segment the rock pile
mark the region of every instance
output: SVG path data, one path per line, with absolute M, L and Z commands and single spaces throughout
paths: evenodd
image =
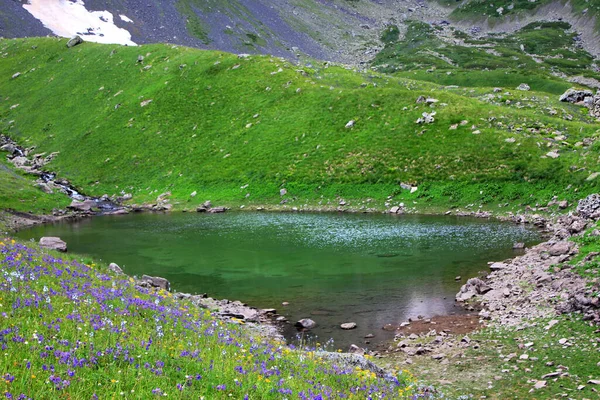
M 471 279 L 464 285 L 456 296 L 456 301 L 463 302 L 474 299 L 483 307 L 479 316 L 483 319 L 490 319 L 504 325 L 519 325 L 528 319 L 543 317 L 554 314 L 578 311 L 582 313 L 585 319 L 600 323 L 600 300 L 593 296 L 600 288 L 597 282 L 590 286 L 589 282 L 573 271 L 573 265 L 568 263 L 579 251 L 575 243 L 568 240 L 571 236 L 581 234 L 592 223 L 600 218 L 600 195 L 594 194 L 580 201 L 577 209 L 578 215 L 568 215 L 558 218 L 555 223 L 547 223 L 547 227 L 553 234 L 552 238 L 546 242 L 525 250 L 525 255 L 501 262 L 492 263 L 490 267 L 492 271 L 485 280 Z M 596 257 L 591 252 L 587 257 Z

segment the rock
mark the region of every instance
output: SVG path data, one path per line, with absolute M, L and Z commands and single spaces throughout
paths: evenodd
M 53 192 L 52 188 L 47 184 L 43 182 L 39 182 L 33 185 L 35 186 L 35 187 L 41 190 L 45 193 L 50 194 L 54 193 Z
M 504 263 L 500 262 L 495 262 L 491 264 L 489 268 L 493 271 L 497 271 L 505 269 L 509 266 L 508 265 Z
M 368 334 L 363 337 L 367 339 L 371 338 L 373 338 L 376 336 L 373 334 Z
M 455 279 L 455 281 L 459 281 L 463 278 L 460 276 L 456 276 Z
M 578 202 L 577 211 L 578 215 L 584 218 L 589 218 L 596 212 L 600 209 L 600 194 L 592 194 L 583 199 Z
M 559 338 L 559 344 L 563 345 L 567 343 L 568 341 L 569 340 L 565 338 L 561 338 L 560 340 Z
M 540 389 L 546 387 L 547 383 L 546 381 L 540 380 L 542 381 L 537 381 L 534 386 L 534 389 Z
M 426 101 L 426 97 L 424 96 L 419 96 L 416 100 L 415 102 L 418 104 L 424 103 Z
M 164 278 L 160 277 L 154 277 L 146 275 L 143 275 L 141 279 L 141 280 L 146 282 L 152 286 L 166 290 L 169 290 L 170 286 L 170 284 L 168 280 Z
M 18 72 L 12 75 L 12 79 L 14 79 L 18 78 L 21 74 L 22 73 Z
M 208 212 L 213 214 L 218 213 L 222 213 L 226 212 L 227 208 L 223 207 L 213 207 L 208 210 Z
M 518 250 L 523 249 L 525 248 L 525 244 L 521 242 L 517 242 L 513 244 L 513 249 Z
M 571 251 L 571 247 L 569 242 L 562 241 L 564 242 L 559 242 L 553 245 L 548 249 L 548 253 L 552 256 L 558 256 L 562 255 L 567 254 Z
M 588 383 L 589 384 L 600 385 L 600 380 L 588 380 L 587 384 Z
M 88 212 L 97 207 L 96 202 L 93 200 L 86 200 L 82 202 L 75 200 L 74 199 L 68 207 L 70 209 L 77 211 Z
M 476 296 L 476 292 L 474 291 L 467 291 L 465 292 L 461 292 L 456 295 L 455 299 L 459 302 L 463 302 L 469 300 L 475 296 Z
M 558 207 L 561 209 L 565 209 L 569 206 L 568 201 L 561 201 L 558 203 Z
M 587 226 L 587 222 L 584 220 L 576 220 L 568 227 L 568 231 L 573 234 L 582 232 Z
M 83 43 L 83 39 L 78 35 L 74 35 L 74 36 L 70 38 L 66 45 L 69 48 L 71 48 Z
M 550 321 L 549 321 L 548 325 L 543 329 L 548 330 L 549 330 L 554 326 L 560 322 L 557 320 L 552 320 Z
M 308 330 L 313 328 L 317 326 L 316 322 L 311 319 L 307 318 L 297 321 L 295 324 L 296 327 L 302 329 L 306 329 Z
M 12 143 L 8 143 L 1 146 L 0 147 L 0 151 L 5 151 L 12 155 L 13 154 L 16 152 L 17 148 L 17 146 Z
M 398 213 L 398 212 L 400 209 L 401 208 L 397 206 L 393 206 L 395 207 L 390 208 L 389 212 L 394 214 Z
M 440 360 L 446 357 L 446 355 L 442 353 L 437 353 L 439 354 L 434 354 L 430 357 L 435 360 Z
M 525 83 L 522 83 L 515 89 L 523 91 L 528 91 L 530 90 L 530 86 L 529 85 Z
M 190 197 L 195 197 L 197 195 L 197 191 L 193 191 L 190 195 Z
M 546 379 L 560 376 L 561 374 L 561 372 L 557 371 L 555 372 L 549 373 L 542 376 L 541 379 Z
M 109 270 L 118 275 L 124 275 L 124 273 L 120 267 L 115 263 L 110 263 L 108 267 Z
M 58 237 L 42 237 L 39 242 L 40 246 L 40 247 L 58 251 L 62 252 L 66 252 L 67 250 L 67 244 Z
M 14 166 L 18 168 L 22 168 L 26 166 L 31 164 L 30 160 L 25 157 L 19 156 L 20 157 L 15 157 L 9 162 L 12 162 Z
M 351 330 L 356 328 L 357 326 L 358 325 L 354 322 L 350 322 L 348 323 L 344 323 L 340 325 L 341 329 L 346 330 Z
M 547 153 L 546 156 L 550 158 L 556 159 L 556 158 L 560 157 L 560 154 L 556 151 L 551 151 Z
M 125 208 L 121 208 L 110 212 L 105 213 L 105 215 L 125 215 L 129 214 L 129 211 L 126 209 Z
M 285 188 L 281 188 L 283 189 L 280 189 L 280 196 L 285 196 L 287 194 L 287 190 Z
M 594 96 L 593 92 L 589 90 L 577 90 L 573 88 L 569 89 L 559 97 L 560 102 L 578 103 L 584 101 L 588 97 L 593 97 Z
M 352 128 L 355 124 L 355 120 L 350 120 L 345 126 L 346 129 Z
M 591 181 L 595 180 L 599 175 L 600 177 L 600 173 L 599 172 L 595 172 L 591 174 L 586 179 L 586 181 Z
M 429 124 L 434 122 L 435 120 L 434 115 L 435 117 L 436 113 L 435 111 L 430 113 L 424 112 L 422 114 L 422 118 L 418 118 L 416 121 L 417 124 L 421 124 L 424 123 Z

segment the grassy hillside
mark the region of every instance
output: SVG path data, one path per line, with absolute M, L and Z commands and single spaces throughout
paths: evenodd
M 600 127 L 579 107 L 557 102 L 557 94 L 569 85 L 542 79 L 544 75 L 531 75 L 532 92 L 515 91 L 515 79 L 497 74 L 494 81 L 481 78 L 477 88 L 452 88 L 374 73 L 366 75 L 333 66 L 320 65 L 312 69 L 295 66 L 283 60 L 264 56 L 241 58 L 235 55 L 164 45 L 125 47 L 87 43 L 67 50 L 64 39 L 0 40 L 0 109 L 1 131 L 25 146 L 36 145 L 41 152 L 61 151 L 48 167 L 92 195 L 132 193 L 136 202 L 151 201 L 166 190 L 184 208 L 209 199 L 230 204 L 279 203 L 281 187 L 288 189 L 290 204 L 337 204 L 340 196 L 349 199 L 373 198 L 377 208 L 391 195 L 394 201 L 415 201 L 420 205 L 528 204 L 549 200 L 553 195 L 574 199 L 598 189 L 598 182 L 585 180 L 597 167 L 598 144 L 593 144 Z M 437 112 L 432 124 L 415 124 L 423 112 Z M 432 105 L 414 102 L 421 94 L 439 100 Z M 401 182 L 420 186 L 414 194 L 400 188 Z M 554 159 L 545 154 L 556 150 L 561 156 Z M 501 93 L 492 93 L 493 86 L 505 86 Z M 354 127 L 345 128 L 354 119 Z
M 366 398 L 370 395 L 379 398 L 405 398 L 418 393 L 414 378 L 406 371 L 397 371 L 396 377 L 379 378 L 371 371 L 325 360 L 315 350 L 302 352 L 275 340 L 268 340 L 242 328 L 241 321 L 225 323 L 189 301 L 176 301 L 170 292 L 151 290 L 137 286 L 132 278 L 111 273 L 105 266 L 97 266 L 90 261 L 58 257 L 54 254 L 4 239 L 0 241 L 0 344 L 4 353 L 0 368 L 2 396 L 8 399 L 44 398 L 69 399 L 122 397 L 133 399 L 145 399 L 163 397 L 182 399 L 280 399 L 285 397 L 311 399 Z

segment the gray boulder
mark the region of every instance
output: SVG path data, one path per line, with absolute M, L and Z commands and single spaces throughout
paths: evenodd
M 66 252 L 67 250 L 67 244 L 58 237 L 42 237 L 39 242 L 40 247 L 44 248 L 58 251 L 62 252 Z
M 74 35 L 67 43 L 67 47 L 70 48 L 74 47 L 82 43 L 83 43 L 83 39 L 78 35 Z
M 530 90 L 530 86 L 529 85 L 525 83 L 522 83 L 515 89 L 523 91 L 528 91 Z
M 160 277 L 154 277 L 146 275 L 142 275 L 142 281 L 146 282 L 151 286 L 159 288 L 166 290 L 169 290 L 170 286 L 170 284 L 168 280 L 164 278 Z
M 561 95 L 559 99 L 561 102 L 578 103 L 584 101 L 588 97 L 593 97 L 593 93 L 589 90 L 577 90 L 571 88 Z
M 216 213 L 222 213 L 226 212 L 227 209 L 224 207 L 213 207 L 208 210 L 208 212 L 213 214 Z

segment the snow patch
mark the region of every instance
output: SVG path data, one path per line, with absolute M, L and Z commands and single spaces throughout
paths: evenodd
M 133 20 L 132 20 L 125 15 L 121 14 L 119 16 L 122 21 L 130 23 L 133 23 Z
M 88 11 L 85 7 L 83 0 L 28 0 L 28 4 L 24 4 L 23 7 L 46 27 L 58 36 L 69 37 L 78 34 L 86 41 L 110 44 L 118 44 L 134 46 L 137 45 L 131 39 L 131 34 L 125 29 L 120 28 L 115 25 L 112 13 L 105 11 Z

